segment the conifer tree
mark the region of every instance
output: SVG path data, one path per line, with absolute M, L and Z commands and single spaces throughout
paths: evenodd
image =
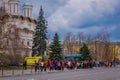
M 46 47 L 47 33 L 47 22 L 44 17 L 44 15 L 43 17 L 44 13 L 42 7 L 40 7 L 39 15 L 37 21 L 37 25 L 35 30 L 35 34 L 33 40 L 32 54 L 32 56 L 36 56 L 34 55 L 39 56 L 41 56 L 39 55 L 43 56 L 45 51 L 46 51 Z
M 53 41 L 50 46 L 50 51 L 52 51 L 48 54 L 50 54 L 49 57 L 50 60 L 61 60 L 62 58 L 62 47 L 60 43 L 58 34 L 56 33 L 55 33 Z
M 88 48 L 86 44 L 84 43 L 83 42 L 83 46 L 80 50 L 81 55 L 82 53 L 82 59 L 85 60 L 91 60 L 92 58 L 92 57 Z

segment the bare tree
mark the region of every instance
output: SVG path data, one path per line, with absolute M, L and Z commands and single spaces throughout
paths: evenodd
M 82 47 L 82 42 L 84 41 L 84 37 L 83 33 L 78 33 L 77 35 L 73 34 L 70 32 L 68 32 L 65 37 L 64 41 L 63 42 L 63 47 L 66 47 L 63 49 L 67 49 L 63 51 L 66 51 L 63 53 L 69 53 L 70 54 L 75 53 L 79 53 L 78 47 L 79 49 L 81 45 Z
M 2 43 L 3 35 L 3 30 L 5 22 L 3 19 L 3 16 L 6 14 L 5 9 L 4 7 L 0 7 L 0 43 Z M 0 50 L 2 48 L 1 44 L 0 46 Z
M 92 41 L 92 38 L 90 34 L 89 33 L 86 37 L 86 41 L 88 45 L 91 45 Z
M 4 8 L 2 6 L 0 9 L 0 52 L 1 56 L 0 57 L 1 61 L 5 63 L 5 61 L 6 63 L 8 58 L 9 60 L 7 61 L 12 61 L 12 60 L 14 61 L 19 58 L 15 58 L 18 57 L 18 56 L 20 52 L 19 52 L 22 47 L 23 50 L 23 47 L 20 37 L 19 31 L 17 27 L 15 26 L 17 25 L 8 24 L 8 19 L 10 18 L 4 15 L 7 15 Z M 7 56 L 7 55 L 11 55 L 12 56 Z M 4 56 L 6 57 L 3 57 Z
M 5 62 L 3 63 L 8 63 L 6 64 L 11 63 L 16 61 L 17 62 L 22 60 L 20 52 L 20 50 L 24 49 L 23 45 L 20 38 L 19 32 L 15 25 L 13 25 L 9 26 L 11 25 L 7 26 L 10 28 L 5 27 L 8 29 L 5 31 L 3 29 L 3 36 L 1 40 L 0 39 L 1 43 L 0 47 L 2 47 L 0 49 L 1 53 L 6 55 L 6 57 L 3 56 L 5 55 L 1 56 L 0 55 L 0 59 L 1 57 L 6 58 L 8 58 L 4 61 L 4 60 L 3 58 L 2 61 L 3 61 Z
M 109 48 L 110 50 L 109 45 L 109 39 L 108 41 L 109 37 L 107 31 L 103 30 L 102 31 L 98 33 L 95 37 L 94 41 L 95 45 L 95 57 L 96 59 L 94 60 L 104 61 L 108 61 L 110 52 L 108 51 L 110 51 Z
M 0 17 L 4 16 L 6 13 L 5 8 L 4 7 L 0 7 Z
M 77 39 L 76 35 L 72 34 L 71 37 L 71 52 L 74 53 L 78 53 L 76 52 L 77 44 Z
M 67 53 L 65 54 L 71 53 L 71 46 L 70 41 L 71 43 L 71 37 L 72 33 L 70 32 L 68 33 L 67 33 L 63 42 L 64 46 L 66 49 L 65 53 Z
M 83 41 L 85 40 L 85 36 L 84 36 L 83 32 L 78 32 L 77 37 L 79 44 L 79 46 L 81 46 Z
M 4 42 L 3 41 L 3 32 L 4 34 L 3 30 L 6 28 L 4 26 L 6 22 L 4 18 L 3 18 L 6 13 L 7 15 L 5 8 L 4 7 L 0 7 L 0 43 Z M 1 49 L 3 47 L 1 43 L 0 48 Z

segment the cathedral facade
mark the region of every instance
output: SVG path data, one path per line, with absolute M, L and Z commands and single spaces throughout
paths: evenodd
M 4 13 L 0 18 L 0 22 L 1 28 L 0 33 L 1 31 L 0 37 L 1 35 L 0 42 L 1 42 L 0 47 L 0 52 L 7 53 L 21 54 L 23 56 L 31 56 L 32 54 L 32 46 L 34 31 L 36 24 L 37 23 L 36 20 L 32 19 L 32 12 L 33 6 L 30 4 L 26 3 L 22 6 L 22 10 L 20 10 L 20 0 L 1 0 L 1 8 L 5 8 L 4 9 L 2 13 Z M 22 13 L 19 12 L 22 11 Z

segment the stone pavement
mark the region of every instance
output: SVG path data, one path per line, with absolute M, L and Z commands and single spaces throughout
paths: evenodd
M 36 73 L 34 69 L 28 69 L 26 70 L 2 70 L 4 71 L 0 70 L 0 77 L 14 76 L 28 75 L 33 74 L 47 73 L 61 72 L 63 71 L 61 70 L 62 71 L 58 70 L 54 70 L 50 71 L 49 70 L 48 68 L 46 72 L 43 71 L 42 73 L 39 69 Z M 63 70 L 66 71 L 68 69 Z
M 49 71 L 49 70 L 48 68 L 46 72 L 41 72 L 39 69 L 36 73 L 34 69 L 28 69 L 26 70 L 2 70 L 4 71 L 0 70 L 0 77 L 14 76 L 18 76 L 25 75 L 36 74 L 47 73 L 51 73 L 60 72 L 64 72 L 61 70 L 62 71 L 58 70 Z M 71 70 L 67 70 L 66 67 L 64 71 L 74 71 L 78 69 Z M 96 68 L 100 69 L 103 68 L 107 68 L 105 67 L 95 67 L 92 69 Z M 120 65 L 116 65 L 116 67 L 120 68 Z

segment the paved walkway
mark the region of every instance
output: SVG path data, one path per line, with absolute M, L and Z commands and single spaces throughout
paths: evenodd
M 4 71 L 0 70 L 0 77 L 14 76 L 26 75 L 33 74 L 46 73 L 52 73 L 57 72 L 61 72 L 63 70 L 55 70 L 49 71 L 49 70 L 48 68 L 46 72 L 42 71 L 44 72 L 42 72 L 39 70 L 38 69 L 36 73 L 34 69 L 28 69 L 26 70 L 2 70 Z M 67 71 L 67 69 L 66 69 L 63 71 Z
M 20 75 L 39 74 L 39 73 L 54 73 L 54 72 L 63 72 L 59 70 L 53 70 L 53 71 L 49 71 L 49 69 L 48 68 L 46 72 L 42 72 L 39 70 L 36 73 L 34 69 L 27 69 L 27 70 L 3 70 L 4 71 L 0 70 L 0 77 L 7 77 L 7 76 L 20 76 Z M 73 71 L 73 70 L 68 70 L 65 68 L 65 70 L 64 71 Z M 94 67 L 94 68 L 97 68 L 100 69 L 100 68 L 103 68 L 103 67 Z M 120 68 L 120 65 L 117 65 L 116 67 Z M 74 71 L 75 71 L 75 68 Z M 104 67 L 105 68 L 105 67 Z M 77 69 L 76 69 L 77 70 Z

